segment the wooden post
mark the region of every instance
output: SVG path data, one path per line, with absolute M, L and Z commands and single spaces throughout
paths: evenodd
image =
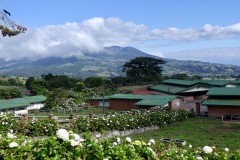
M 49 119 L 54 119 L 54 115 L 52 114 L 50 114 L 49 117 Z
M 75 115 L 71 114 L 69 119 L 75 119 L 77 117 Z
M 110 115 L 110 112 L 108 112 L 104 115 L 107 117 L 111 116 Z
M 200 103 L 198 102 L 195 103 L 196 109 L 196 113 L 200 115 Z
M 29 119 L 28 115 L 23 115 L 24 123 L 27 124 L 28 124 L 28 117 Z
M 132 111 L 132 115 L 136 115 L 136 111 Z
M 90 113 L 89 116 L 92 120 L 94 118 L 94 114 L 92 113 Z
M 172 110 L 172 101 L 168 102 L 169 111 L 170 110 Z

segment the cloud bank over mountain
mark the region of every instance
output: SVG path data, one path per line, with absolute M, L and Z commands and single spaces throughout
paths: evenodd
M 212 41 L 234 41 L 234 43 L 239 42 L 240 32 L 240 23 L 227 26 L 213 26 L 209 24 L 205 24 L 202 28 L 188 28 L 184 29 L 174 28 L 161 28 L 149 30 L 144 24 L 137 24 L 128 21 L 126 22 L 120 19 L 114 17 L 105 19 L 100 17 L 96 17 L 79 23 L 74 22 L 72 23 L 69 22 L 63 25 L 50 25 L 39 28 L 28 28 L 28 31 L 24 34 L 14 37 L 8 38 L 0 37 L 0 58 L 4 58 L 5 60 L 27 58 L 37 59 L 52 56 L 66 57 L 74 55 L 81 55 L 87 52 L 97 52 L 103 50 L 105 46 L 117 45 L 120 46 L 133 46 L 150 54 L 154 54 L 166 57 L 166 58 L 203 60 L 217 63 L 222 62 L 228 58 L 227 63 L 238 63 L 234 60 L 240 59 L 240 46 L 232 45 L 230 47 L 218 45 L 211 45 Z M 196 45 L 197 42 L 201 43 L 204 41 L 210 41 L 208 45 L 204 46 L 200 44 Z M 192 42 L 198 48 L 191 47 Z M 184 45 L 189 46 L 184 49 Z M 200 50 L 199 47 L 203 47 Z

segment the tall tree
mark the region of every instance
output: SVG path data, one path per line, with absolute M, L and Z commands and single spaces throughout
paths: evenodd
M 87 87 L 91 88 L 95 87 L 99 87 L 103 85 L 104 83 L 104 81 L 102 77 L 89 77 L 85 79 L 84 82 L 86 86 Z
M 161 74 L 163 70 L 162 68 L 162 64 L 165 64 L 165 61 L 161 59 L 158 59 L 150 57 L 136 57 L 136 58 L 131 60 L 127 62 L 123 65 L 122 71 L 126 73 L 127 78 L 128 78 L 133 81 L 143 82 L 147 82 L 156 81 L 161 77 Z
M 32 81 L 30 85 L 30 89 L 32 93 L 32 94 L 37 95 L 45 95 L 45 97 L 48 93 L 48 89 L 47 91 L 48 85 L 48 83 L 43 79 L 36 79 Z

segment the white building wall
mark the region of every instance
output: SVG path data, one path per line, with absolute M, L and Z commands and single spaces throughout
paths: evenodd
M 210 89 L 206 87 L 198 87 L 191 89 L 184 91 L 185 92 L 191 92 L 204 91 L 208 91 Z
M 40 103 L 36 104 L 33 104 L 27 107 L 27 111 L 28 110 L 40 109 L 44 107 L 44 104 Z
M 28 114 L 28 110 L 16 110 L 18 111 L 14 111 L 14 114 L 15 116 Z
M 226 87 L 236 87 L 236 85 L 232 84 L 227 84 Z

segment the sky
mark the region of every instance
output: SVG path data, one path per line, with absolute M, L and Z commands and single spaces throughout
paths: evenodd
M 58 56 L 65 57 L 75 55 L 81 55 L 85 52 L 95 52 L 100 51 L 105 47 L 114 45 L 124 47 L 129 46 L 134 47 L 144 52 L 161 57 L 183 60 L 193 60 L 216 63 L 240 65 L 240 12 L 239 8 L 240 4 L 240 0 L 67 0 L 0 0 L 0 11 L 6 10 L 11 13 L 10 19 L 19 24 L 27 28 L 27 32 L 13 37 L 4 37 L 0 36 L 0 58 L 7 60 L 23 58 L 31 58 L 36 59 L 51 56 Z

